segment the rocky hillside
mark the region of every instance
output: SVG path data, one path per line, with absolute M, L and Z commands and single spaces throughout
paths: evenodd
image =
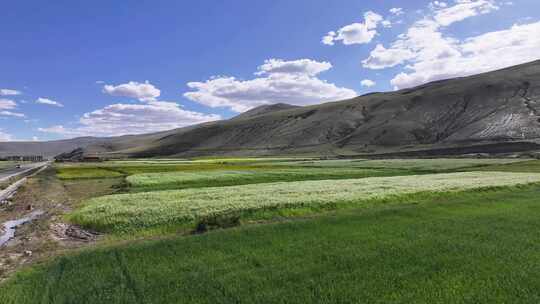
M 348 155 L 382 153 L 416 153 L 425 154 L 427 149 L 438 155 L 447 154 L 533 151 L 540 148 L 540 60 L 530 63 L 475 76 L 439 81 L 409 89 L 385 93 L 374 93 L 348 100 L 306 107 L 297 107 L 284 104 L 265 106 L 251 110 L 232 119 L 154 134 L 106 139 L 88 144 L 85 148 L 87 152 L 113 156 L 151 157 L 156 156 L 236 155 L 314 154 L 321 155 Z

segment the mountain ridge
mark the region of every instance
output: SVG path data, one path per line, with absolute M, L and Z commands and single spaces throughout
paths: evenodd
M 397 153 L 412 151 L 451 149 L 470 146 L 487 147 L 474 153 L 490 153 L 491 147 L 515 143 L 525 151 L 538 151 L 537 145 L 540 141 L 540 60 L 472 76 L 441 80 L 398 91 L 366 94 L 347 100 L 301 107 L 284 104 L 265 105 L 248 111 L 230 119 L 156 133 L 87 140 L 84 147 L 85 153 L 107 157 L 184 157 L 214 155 L 233 155 L 254 156 L 287 154 L 338 155 L 351 155 Z M 5 151 L 4 144 L 0 142 L 0 156 Z

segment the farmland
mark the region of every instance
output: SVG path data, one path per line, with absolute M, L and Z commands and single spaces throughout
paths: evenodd
M 281 158 L 247 159 L 214 159 L 189 160 L 163 159 L 58 164 L 29 181 L 49 194 L 33 194 L 31 200 L 45 199 L 39 206 L 55 216 L 23 230 L 51 227 L 60 222 L 100 234 L 98 239 L 86 244 L 47 239 L 51 232 L 30 235 L 48 249 L 33 248 L 40 262 L 21 268 L 1 285 L 0 303 L 254 303 L 356 302 L 401 302 L 504 303 L 519 297 L 522 302 L 537 302 L 540 298 L 536 273 L 540 262 L 537 231 L 539 222 L 540 161 L 524 159 L 454 159 L 326 160 Z M 26 203 L 30 197 L 22 191 L 20 201 Z
M 537 241 L 539 225 L 538 185 L 481 192 L 456 193 L 435 198 L 417 199 L 414 203 L 389 207 L 383 206 L 361 210 L 342 210 L 330 215 L 312 219 L 260 226 L 251 226 L 219 231 L 203 235 L 137 242 L 130 244 L 85 251 L 57 258 L 47 263 L 22 271 L 2 287 L 0 302 L 8 304 L 40 303 L 305 303 L 309 302 L 330 303 L 342 302 L 393 303 L 513 303 L 536 303 L 540 298 L 537 288 L 540 259 L 540 246 Z
M 143 191 L 150 191 L 172 189 L 178 189 L 225 186 L 277 182 L 320 180 L 330 180 L 384 176 L 410 175 L 417 172 L 411 170 L 389 169 L 358 169 L 336 168 L 281 168 L 277 169 L 265 169 L 227 171 L 221 170 L 217 171 L 183 172 L 136 174 L 128 177 L 127 181 L 134 191 L 138 192 Z
M 106 196 L 88 201 L 84 207 L 72 215 L 71 219 L 84 227 L 105 232 L 119 232 L 170 225 L 188 223 L 203 218 L 262 210 L 288 208 L 333 205 L 368 202 L 374 200 L 382 200 L 390 197 L 422 192 L 454 191 L 540 182 L 540 174 L 483 172 L 481 173 L 470 172 L 466 173 L 457 173 L 398 177 L 379 177 L 356 179 L 290 182 L 217 188 L 176 190 Z

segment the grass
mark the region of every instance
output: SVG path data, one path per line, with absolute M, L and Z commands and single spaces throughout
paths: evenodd
M 461 158 L 439 158 L 437 159 L 392 159 L 370 160 L 363 159 L 357 160 L 325 160 L 311 161 L 285 162 L 282 164 L 291 165 L 313 167 L 331 167 L 364 168 L 376 168 L 397 169 L 420 170 L 437 171 L 452 170 L 464 168 L 479 167 L 494 165 L 503 165 L 523 162 L 526 160 L 520 159 L 483 159 Z
M 502 164 L 494 165 L 478 168 L 479 171 L 487 171 L 510 172 L 540 172 L 540 160 L 529 160 L 531 161 L 526 161 L 514 163 Z
M 449 171 L 472 167 L 476 168 L 495 165 L 518 164 L 525 161 L 518 159 L 408 159 L 374 160 L 299 160 L 288 158 L 238 158 L 236 159 L 213 159 L 191 160 L 146 160 L 110 161 L 99 163 L 70 163 L 56 164 L 55 167 L 59 178 L 65 180 L 112 178 L 124 176 L 125 177 L 137 174 L 179 172 L 224 171 L 254 171 L 281 170 L 288 169 L 295 170 L 319 168 L 352 169 L 368 169 L 407 170 L 418 173 L 434 173 L 440 171 Z
M 123 163 L 113 162 L 82 164 L 56 165 L 55 167 L 59 178 L 64 180 L 112 178 L 122 176 L 128 176 L 136 174 L 174 172 L 190 172 L 205 171 L 228 170 L 251 170 L 262 169 L 269 170 L 274 168 L 268 164 L 262 168 L 254 164 L 234 164 L 212 163 L 194 163 L 190 162 L 182 163 L 143 163 L 135 161 L 136 162 L 127 162 Z M 283 167 L 278 167 L 278 169 L 283 169 Z
M 193 188 L 229 186 L 261 183 L 280 182 L 334 179 L 344 179 L 383 176 L 411 175 L 419 172 L 409 170 L 389 169 L 358 169 L 336 168 L 296 168 L 286 169 L 253 170 L 233 171 L 229 170 L 211 171 L 199 171 L 177 172 L 158 173 L 136 174 L 128 177 L 127 181 L 131 187 L 131 191 L 135 192 Z
M 20 272 L 0 289 L 0 304 L 45 303 L 380 303 L 538 303 L 540 299 L 540 245 L 538 241 L 540 228 L 540 186 L 521 186 L 496 190 L 446 194 L 422 198 L 405 205 L 379 205 L 369 209 L 339 210 L 333 214 L 307 220 L 223 230 L 203 235 L 134 243 L 68 255 Z
M 259 163 L 263 163 L 284 162 L 288 161 L 309 160 L 309 158 L 288 158 L 284 157 L 280 158 L 264 157 L 257 158 L 209 158 L 187 159 L 142 159 L 122 161 L 114 161 L 110 163 L 123 165 L 126 164 L 140 163 L 145 164 L 236 164 Z
M 473 172 L 442 174 L 396 177 L 376 177 L 360 179 L 308 181 L 235 186 L 230 187 L 175 190 L 104 196 L 87 201 L 83 207 L 70 215 L 70 220 L 87 228 L 110 233 L 124 233 L 192 223 L 209 218 L 214 218 L 231 214 L 235 216 L 262 210 L 278 210 L 282 208 L 296 208 L 328 206 L 338 207 L 342 204 L 363 204 L 396 196 L 421 192 L 442 191 L 454 191 L 540 182 L 540 174 L 520 173 Z
M 99 179 L 121 177 L 125 175 L 120 172 L 107 168 L 95 167 L 70 167 L 66 168 L 61 168 L 57 169 L 57 177 L 63 180 L 82 179 Z

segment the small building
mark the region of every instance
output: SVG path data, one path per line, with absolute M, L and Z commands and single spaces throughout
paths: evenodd
M 5 157 L 6 160 L 11 161 L 17 161 L 36 162 L 40 162 L 44 160 L 44 157 L 41 155 L 22 155 L 24 156 L 16 155 L 12 155 L 14 156 L 9 156 Z
M 23 156 L 23 161 L 38 162 L 42 162 L 44 160 L 43 156 L 39 155 L 31 155 L 27 156 Z

